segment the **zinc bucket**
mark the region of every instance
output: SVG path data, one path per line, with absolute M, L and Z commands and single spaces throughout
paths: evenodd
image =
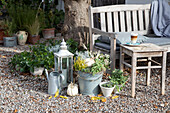
M 103 72 L 98 73 L 94 75 L 90 74 L 92 73 L 87 73 L 79 71 L 78 73 L 79 75 L 78 80 L 80 91 L 81 94 L 86 95 L 98 95 L 100 90 L 99 85 L 102 79 L 103 73 Z
M 10 47 L 17 46 L 17 38 L 15 37 L 3 37 L 4 46 L 6 47 Z

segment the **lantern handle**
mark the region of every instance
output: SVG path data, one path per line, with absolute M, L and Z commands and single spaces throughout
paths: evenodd
M 64 75 L 62 74 L 60 74 L 60 87 L 61 85 L 61 84 L 65 79 Z
M 47 75 L 47 80 L 49 80 L 48 71 L 49 70 L 45 69 L 46 77 Z

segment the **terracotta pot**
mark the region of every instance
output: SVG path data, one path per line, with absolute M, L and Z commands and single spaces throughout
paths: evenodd
M 48 29 L 44 29 L 42 32 L 44 38 L 54 38 L 55 36 L 55 28 L 50 28 Z
M 34 44 L 38 43 L 38 42 L 40 39 L 40 35 L 36 36 L 38 35 L 29 35 L 28 40 L 29 43 Z
M 18 38 L 18 44 L 21 45 L 25 45 L 26 41 L 27 41 L 28 33 L 24 31 L 20 31 L 16 33 L 16 34 Z

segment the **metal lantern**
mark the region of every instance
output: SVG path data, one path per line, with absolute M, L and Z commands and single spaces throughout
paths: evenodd
M 63 43 L 61 43 L 59 52 L 55 53 L 54 54 L 55 67 L 55 71 L 61 72 L 64 76 L 65 79 L 62 84 L 65 88 L 66 87 L 68 82 L 70 82 L 70 78 L 73 83 L 73 58 L 74 54 L 70 53 L 67 49 L 66 42 L 65 43 L 64 38 L 62 42 Z

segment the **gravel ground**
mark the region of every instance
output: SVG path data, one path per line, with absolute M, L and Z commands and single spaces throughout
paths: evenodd
M 44 112 L 77 112 L 75 113 L 84 112 L 140 112 L 144 113 L 153 112 L 157 113 L 158 112 L 163 112 L 170 111 L 169 105 L 170 103 L 170 63 L 170 53 L 168 56 L 167 70 L 166 83 L 166 94 L 162 96 L 160 93 L 160 70 L 152 70 L 151 81 L 151 85 L 146 87 L 146 82 L 145 71 L 140 71 L 137 76 L 136 91 L 136 97 L 131 99 L 131 80 L 129 79 L 124 89 L 120 93 L 119 97 L 115 99 L 111 99 L 111 97 L 108 97 L 106 102 L 96 101 L 91 101 L 90 96 L 86 96 L 80 95 L 73 97 L 68 97 L 68 99 L 58 98 L 54 98 L 49 99 L 49 95 L 47 93 L 47 79 L 43 76 L 39 77 L 35 77 L 27 73 L 19 74 L 15 73 L 15 74 L 11 73 L 7 65 L 13 55 L 20 52 L 24 50 L 28 50 L 28 45 L 23 46 L 19 46 L 11 48 L 4 47 L 0 47 L 0 113 L 9 112 L 27 112 L 35 113 Z M 65 92 L 67 91 L 63 89 L 62 94 L 63 96 L 67 96 Z

